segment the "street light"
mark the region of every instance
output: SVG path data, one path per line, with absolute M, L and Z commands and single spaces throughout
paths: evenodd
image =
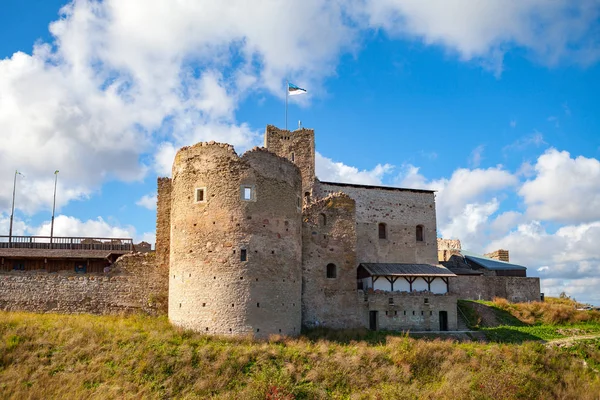
M 12 246 L 12 237 L 13 223 L 14 213 L 15 199 L 16 187 L 17 175 L 21 175 L 24 176 L 17 170 L 15 170 L 15 172 L 13 188 L 12 207 L 10 220 L 9 237 L 9 248 L 13 247 Z
M 53 238 L 53 233 L 54 219 L 55 211 L 56 195 L 57 179 L 59 171 L 59 170 L 54 171 L 55 177 L 55 183 L 54 192 L 53 207 L 51 223 L 50 243 L 50 248 L 52 248 Z

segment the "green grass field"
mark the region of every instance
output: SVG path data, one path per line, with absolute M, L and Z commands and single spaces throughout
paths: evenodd
M 600 340 L 581 341 L 567 348 L 549 347 L 537 342 L 525 342 L 521 344 L 485 343 L 413 339 L 406 336 L 360 331 L 330 333 L 314 332 L 299 338 L 274 337 L 267 341 L 212 337 L 173 328 L 165 317 L 65 315 L 0 312 L 0 398 L 29 399 L 81 398 L 104 399 L 172 398 L 259 399 L 498 399 L 597 399 L 600 392 Z M 549 333 L 525 332 L 549 337 Z

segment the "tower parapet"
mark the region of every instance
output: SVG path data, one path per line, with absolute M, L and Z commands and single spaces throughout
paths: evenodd
M 280 156 L 288 159 L 299 167 L 302 175 L 302 189 L 303 197 L 311 197 L 315 178 L 315 146 L 314 129 L 301 128 L 295 131 L 283 130 L 271 125 L 267 125 L 265 133 L 265 148 L 270 151 Z
M 273 334 L 299 335 L 301 324 L 301 190 L 301 177 L 299 169 L 291 162 L 261 149 L 254 149 L 239 157 L 231 146 L 212 142 L 182 148 L 177 155 L 173 166 L 172 187 L 169 305 L 169 319 L 176 325 L 211 334 L 251 334 L 264 337 Z

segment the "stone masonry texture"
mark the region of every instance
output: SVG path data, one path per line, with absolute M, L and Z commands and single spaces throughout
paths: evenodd
M 316 191 L 320 197 L 340 191 L 354 199 L 356 203 L 356 233 L 357 237 L 356 256 L 358 262 L 409 263 L 437 264 L 437 242 L 435 204 L 434 192 L 393 189 L 357 187 L 350 185 L 319 183 Z M 386 224 L 387 237 L 380 240 L 378 228 L 380 222 Z M 420 224 L 424 229 L 424 240 L 420 242 L 416 240 L 416 228 Z
M 143 312 L 151 314 L 165 314 L 167 306 L 167 281 L 166 270 L 157 267 L 153 253 L 123 255 L 113 264 L 109 273 L 91 274 L 78 274 L 71 272 L 48 273 L 44 271 L 28 272 L 16 271 L 0 272 L 0 309 L 8 311 L 109 314 L 127 312 Z
M 307 327 L 324 326 L 337 329 L 346 328 L 354 328 L 360 326 L 357 314 L 357 305 L 356 292 L 357 288 L 355 247 L 356 243 L 355 216 L 355 202 L 349 196 L 339 193 L 325 197 L 305 208 L 303 214 L 303 235 L 302 239 L 303 249 L 302 306 L 303 325 Z M 335 266 L 335 277 L 327 277 L 327 267 L 330 263 Z
M 156 246 L 155 244 L 157 264 L 163 268 L 168 269 L 169 265 L 170 249 L 170 236 L 171 224 L 170 220 L 171 200 L 171 190 L 172 184 L 170 178 L 158 178 L 157 183 L 157 209 L 156 232 Z
M 450 279 L 449 285 L 451 293 L 456 294 L 460 299 L 485 300 L 493 300 L 494 296 L 504 298 L 512 302 L 519 302 L 540 301 L 540 280 L 536 277 L 487 276 L 471 276 L 461 275 Z
M 256 148 L 239 157 L 230 145 L 211 142 L 183 148 L 177 153 L 173 167 L 172 186 L 169 291 L 169 319 L 176 325 L 212 334 L 252 334 L 258 337 L 265 337 L 271 334 L 297 335 L 301 331 L 301 234 L 301 176 L 298 167 L 291 162 L 263 149 Z M 204 201 L 196 203 L 194 193 L 197 188 L 205 188 Z M 243 200 L 244 188 L 252 189 L 251 200 Z
M 307 192 L 311 197 L 315 176 L 315 145 L 314 130 L 302 128 L 295 131 L 282 130 L 272 125 L 267 125 L 265 133 L 265 148 L 274 153 L 295 163 L 300 169 L 302 176 L 302 188 L 303 198 Z

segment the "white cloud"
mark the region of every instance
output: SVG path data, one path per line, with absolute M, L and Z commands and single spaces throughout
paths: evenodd
M 393 171 L 394 167 L 389 164 L 379 164 L 370 170 L 360 170 L 355 167 L 346 165 L 340 162 L 336 162 L 319 154 L 317 151 L 315 155 L 316 163 L 316 175 L 321 181 L 325 181 L 349 183 L 376 185 L 381 185 L 383 177 Z
M 472 151 L 470 155 L 469 162 L 471 166 L 476 168 L 479 167 L 483 158 L 483 152 L 485 148 L 485 145 L 479 145 Z
M 521 151 L 525 149 L 530 146 L 539 147 L 543 145 L 547 145 L 548 144 L 544 141 L 543 134 L 535 130 L 531 135 L 527 135 L 520 138 L 508 145 L 503 147 L 503 151 L 506 153 L 512 151 Z
M 458 169 L 454 171 L 451 177 L 428 181 L 424 176 L 419 173 L 419 168 L 411 165 L 406 165 L 402 174 L 396 179 L 399 186 L 436 190 L 436 204 L 438 231 L 444 238 L 460 238 L 466 248 L 476 250 L 485 244 L 486 236 L 482 232 L 488 228 L 490 218 L 499 208 L 500 200 L 494 196 L 498 192 L 515 186 L 518 182 L 516 177 L 500 167 L 484 169 Z
M 589 282 L 597 281 L 600 271 L 600 255 L 597 250 L 597 244 L 600 240 L 600 221 L 575 225 L 567 225 L 551 233 L 540 221 L 533 221 L 528 223 L 520 224 L 516 229 L 505 236 L 489 243 L 486 247 L 486 251 L 491 251 L 500 248 L 509 249 L 511 261 L 528 267 L 530 272 L 535 271 L 543 280 L 543 286 L 549 295 L 557 295 L 563 291 L 576 297 L 580 300 L 600 304 L 600 297 L 598 292 Z
M 493 70 L 499 75 L 503 70 L 503 56 L 510 47 L 524 48 L 540 61 L 551 65 L 561 61 L 577 62 L 585 65 L 598 59 L 600 52 L 596 39 L 597 28 L 594 24 L 599 12 L 598 2 L 594 0 L 585 0 L 574 2 L 567 0 L 560 0 L 549 2 L 545 0 L 524 0 L 518 1 L 490 0 L 475 2 L 468 0 L 433 0 L 425 2 L 418 0 L 365 0 L 362 12 L 366 14 L 371 26 L 376 28 L 383 27 L 386 31 L 410 37 L 417 36 L 426 44 L 439 45 L 456 53 L 464 60 L 478 59 L 483 66 Z
M 550 149 L 539 157 L 534 167 L 536 174 L 534 178 L 525 182 L 519 191 L 527 207 L 527 215 L 534 219 L 555 221 L 567 223 L 589 222 L 600 219 L 600 163 L 597 159 L 580 156 L 572 159 L 568 152 Z
M 107 220 L 101 217 L 84 221 L 71 216 L 59 215 L 55 217 L 54 230 L 54 236 L 79 237 L 118 238 L 133 238 L 135 244 L 143 240 L 153 244 L 155 243 L 155 232 L 138 233 L 134 227 L 130 225 L 123 226 L 117 221 L 111 219 Z M 27 222 L 15 217 L 13 225 L 13 235 L 17 236 L 22 235 L 45 236 L 49 236 L 51 228 L 51 221 L 45 221 L 37 225 L 32 225 Z M 8 234 L 10 220 L 9 215 L 4 214 L 0 214 L 0 232 Z
M 157 199 L 157 195 L 156 193 L 152 193 L 152 194 L 145 195 L 140 198 L 136 203 L 136 205 L 146 208 L 150 210 L 156 210 Z
M 150 154 L 158 173 L 168 174 L 175 149 L 200 140 L 228 141 L 243 150 L 260 142 L 253 128 L 236 121 L 236 109 L 250 92 L 260 92 L 283 96 L 281 89 L 286 76 L 317 94 L 322 92 L 321 81 L 334 74 L 341 53 L 356 51 L 364 29 L 380 29 L 422 39 L 427 44 L 438 44 L 458 53 L 465 60 L 476 58 L 487 64 L 498 64 L 505 50 L 513 46 L 525 47 L 547 59 L 571 59 L 574 52 L 591 61 L 597 57 L 595 43 L 590 40 L 590 27 L 598 13 L 597 2 L 585 0 L 576 4 L 561 0 L 550 4 L 541 0 L 530 0 L 508 3 L 496 0 L 474 4 L 465 0 L 422 2 L 414 0 L 399 0 L 330 2 L 322 0 L 299 0 L 282 2 L 233 0 L 225 2 L 206 1 L 165 3 L 161 0 L 98 1 L 80 0 L 68 4 L 61 12 L 61 18 L 50 25 L 52 43 L 36 45 L 30 55 L 18 52 L 0 62 L 0 124 L 3 128 L 3 145 L 0 149 L 0 171 L 25 170 L 28 181 L 20 186 L 18 208 L 30 214 L 51 205 L 52 171 L 60 169 L 58 206 L 90 196 L 108 179 L 141 180 L 150 168 L 140 161 Z M 8 190 L 0 193 L 0 210 L 6 211 L 10 203 Z M 0 187 L 10 187 L 12 174 L 0 175 Z M 377 173 L 368 173 L 360 179 L 378 180 Z M 286 24 L 290 17 L 311 23 Z
M 60 215 L 55 218 L 54 227 L 54 236 L 81 237 L 108 237 L 126 238 L 135 236 L 135 228 L 131 226 L 121 227 L 110 224 L 100 217 L 94 220 L 83 221 L 71 216 Z M 48 220 L 37 227 L 28 227 L 28 230 L 35 236 L 50 236 L 51 224 Z

